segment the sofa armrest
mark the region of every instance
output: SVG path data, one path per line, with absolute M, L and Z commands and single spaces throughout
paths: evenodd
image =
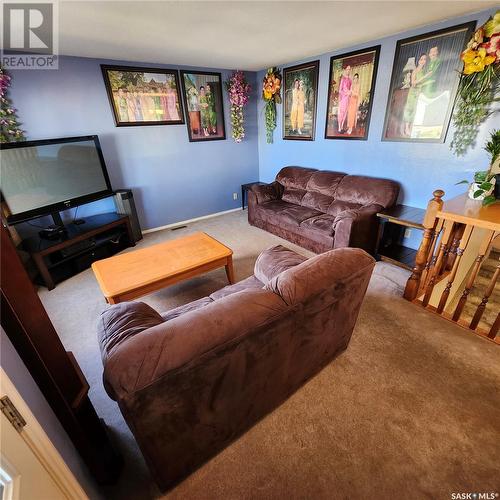
M 286 311 L 288 307 L 280 296 L 268 290 L 257 289 L 238 292 L 199 309 L 188 312 L 175 318 L 127 336 L 110 351 L 103 350 L 104 384 L 107 392 L 112 399 L 119 400 L 153 383 L 165 375 L 203 361 L 204 355 L 220 349 L 224 350 L 228 343 L 245 335 Z M 107 317 L 114 314 L 113 306 L 103 313 L 103 324 L 112 326 Z M 109 331 L 107 335 L 100 334 L 100 339 L 109 335 Z
M 356 209 L 350 209 L 340 212 L 336 217 L 333 223 L 334 237 L 334 248 L 351 247 L 358 247 L 363 249 L 370 253 L 373 253 L 378 226 L 376 214 L 384 208 L 378 204 L 369 204 Z
M 276 181 L 269 184 L 260 185 L 256 185 L 252 186 L 251 191 L 255 196 L 257 204 L 263 203 L 267 201 L 277 200 L 281 198 L 282 192 L 282 186 Z
M 266 284 L 280 273 L 305 261 L 307 258 L 295 252 L 280 245 L 277 245 L 262 252 L 258 257 L 255 263 L 254 270 L 254 276 L 264 284 Z

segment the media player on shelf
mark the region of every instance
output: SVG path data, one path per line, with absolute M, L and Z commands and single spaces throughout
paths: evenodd
M 66 229 L 64 226 L 56 225 L 51 225 L 39 231 L 39 235 L 41 238 L 48 239 L 58 239 L 62 234 L 66 233 Z

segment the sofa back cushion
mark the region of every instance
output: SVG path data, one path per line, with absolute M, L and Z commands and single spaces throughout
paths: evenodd
M 360 274 L 371 274 L 375 261 L 370 255 L 360 248 L 339 248 L 316 256 L 275 276 L 264 288 L 272 291 L 281 296 L 287 305 L 293 305 L 305 302 L 333 287 L 345 288 L 344 292 L 348 294 L 356 292 L 364 294 L 365 290 L 350 290 L 346 283 Z
M 289 166 L 281 169 L 279 173 L 277 174 L 276 179 L 284 188 L 282 197 L 283 201 L 295 204 L 300 205 L 302 199 L 306 193 L 308 183 L 313 173 L 318 171 L 315 169 Z
M 335 200 L 362 205 L 378 204 L 385 208 L 389 207 L 395 204 L 399 191 L 399 187 L 397 183 L 391 180 L 355 175 L 347 175 L 340 181 L 335 194 Z
M 335 196 L 335 193 L 340 182 L 346 174 L 338 172 L 328 171 L 317 171 L 312 174 L 307 184 L 305 193 L 301 200 L 301 205 L 318 210 L 322 212 L 326 213 L 328 208 L 333 201 Z

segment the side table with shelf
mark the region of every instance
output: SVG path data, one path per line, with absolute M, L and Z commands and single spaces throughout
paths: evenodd
M 247 191 L 251 189 L 253 185 L 264 185 L 267 183 L 260 182 L 256 181 L 258 182 L 254 182 L 243 184 L 241 186 L 241 192 L 242 206 L 242 210 L 246 209 L 245 208 L 245 199 Z
M 426 210 L 406 205 L 397 205 L 393 207 L 376 214 L 380 221 L 379 229 L 375 253 L 375 257 L 379 260 L 386 261 L 409 270 L 413 269 L 417 250 L 408 247 L 402 244 L 405 231 L 408 228 L 423 230 L 423 221 Z

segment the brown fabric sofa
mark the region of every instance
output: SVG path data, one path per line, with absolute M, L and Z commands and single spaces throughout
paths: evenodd
M 255 275 L 194 302 L 160 314 L 144 303 L 126 302 L 111 306 L 101 315 L 98 329 L 104 367 L 104 384 L 109 395 L 118 402 L 123 415 L 135 437 L 155 479 L 163 492 L 214 455 L 281 403 L 348 345 L 374 265 L 374 259 L 361 249 L 338 249 L 308 259 L 278 245 L 263 252 L 255 263 Z
M 395 204 L 399 193 L 399 185 L 394 181 L 329 171 L 323 171 L 307 168 L 289 166 L 281 169 L 273 183 L 265 185 L 254 186 L 248 194 L 248 220 L 250 224 L 275 234 L 314 252 L 319 253 L 335 248 L 350 247 L 359 247 L 373 254 L 378 228 L 376 213 Z

